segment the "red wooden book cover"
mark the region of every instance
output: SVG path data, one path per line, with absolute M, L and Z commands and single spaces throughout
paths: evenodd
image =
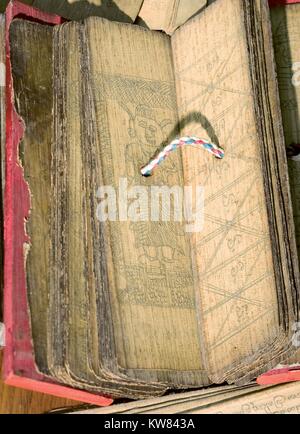
M 34 361 L 33 347 L 31 338 L 30 323 L 27 305 L 25 268 L 24 264 L 24 243 L 28 240 L 26 235 L 24 222 L 29 215 L 30 199 L 27 185 L 24 180 L 23 170 L 18 161 L 18 147 L 24 131 L 24 126 L 15 109 L 13 91 L 10 59 L 9 36 L 9 29 L 11 21 L 16 17 L 21 17 L 53 25 L 60 24 L 63 20 L 58 16 L 50 15 L 16 1 L 10 1 L 6 11 L 6 183 L 4 205 L 5 210 L 4 233 L 5 262 L 4 267 L 4 320 L 6 328 L 6 346 L 4 352 L 4 377 L 7 384 L 101 406 L 108 406 L 114 401 L 110 398 L 63 386 L 51 382 L 37 371 Z M 259 384 L 274 384 L 292 381 L 300 380 L 300 366 L 273 370 L 261 376 L 257 380 Z M 269 0 L 272 7 L 281 4 L 299 3 L 300 0 Z
M 24 131 L 24 126 L 15 109 L 12 81 L 10 57 L 9 36 L 9 29 L 11 21 L 16 17 L 21 17 L 40 22 L 55 25 L 63 22 L 59 16 L 49 15 L 16 1 L 11 1 L 8 6 L 6 12 L 6 146 L 6 182 L 4 204 L 5 213 L 4 220 L 4 247 L 5 251 L 4 270 L 4 320 L 6 328 L 6 345 L 4 351 L 4 373 L 5 383 L 11 385 L 97 405 L 102 406 L 109 406 L 113 401 L 109 398 L 49 382 L 44 376 L 38 373 L 34 361 L 33 349 L 27 303 L 24 252 L 24 243 L 28 240 L 26 235 L 24 222 L 29 215 L 30 199 L 28 188 L 24 180 L 23 170 L 18 161 L 18 147 Z

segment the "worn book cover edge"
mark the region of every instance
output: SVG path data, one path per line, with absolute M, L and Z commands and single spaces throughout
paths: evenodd
M 46 381 L 44 377 L 37 372 L 34 360 L 33 347 L 31 338 L 29 312 L 27 307 L 25 266 L 26 250 L 26 245 L 29 241 L 25 230 L 25 222 L 29 215 L 30 201 L 28 186 L 24 179 L 23 169 L 19 163 L 18 149 L 24 130 L 24 126 L 14 107 L 14 100 L 10 59 L 9 34 L 9 28 L 12 21 L 15 17 L 23 18 L 53 25 L 59 24 L 63 21 L 59 16 L 49 15 L 17 1 L 11 1 L 6 10 L 6 30 L 5 34 L 6 54 L 6 173 L 4 231 L 5 260 L 4 267 L 4 320 L 6 327 L 6 345 L 4 352 L 3 374 L 6 384 L 85 402 L 100 406 L 108 406 L 114 401 L 110 398 L 70 388 Z

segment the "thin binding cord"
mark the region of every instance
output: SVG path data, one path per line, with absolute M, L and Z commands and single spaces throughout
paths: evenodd
M 192 136 L 176 139 L 169 144 L 161 151 L 157 155 L 157 156 L 150 160 L 148 164 L 141 168 L 141 174 L 146 177 L 151 176 L 154 169 L 164 161 L 170 153 L 178 148 L 185 146 L 191 146 L 204 149 L 213 154 L 217 159 L 223 159 L 225 154 L 223 149 L 215 144 L 208 141 L 207 140 Z

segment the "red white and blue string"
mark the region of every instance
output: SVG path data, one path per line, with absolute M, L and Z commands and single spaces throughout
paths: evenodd
M 151 176 L 154 169 L 164 161 L 170 153 L 178 148 L 185 146 L 192 146 L 192 147 L 205 149 L 219 159 L 223 159 L 225 154 L 223 149 L 215 144 L 208 141 L 207 140 L 192 136 L 176 139 L 169 144 L 161 151 L 146 165 L 141 169 L 141 174 L 146 177 Z

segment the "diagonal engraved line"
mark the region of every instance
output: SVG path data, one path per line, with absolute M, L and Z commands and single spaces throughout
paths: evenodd
M 214 86 L 212 83 L 208 84 L 204 82 L 198 80 L 186 78 L 181 78 L 180 80 L 186 83 L 191 84 L 196 84 L 201 86 L 206 87 L 206 90 L 210 88 L 214 90 L 219 90 L 225 92 L 242 95 L 251 96 L 251 93 L 248 91 L 243 91 L 235 89 L 231 89 L 222 87 L 217 86 L 219 85 Z M 201 96 L 204 94 L 211 93 L 209 92 L 203 91 L 197 95 Z
M 208 271 L 212 264 L 216 253 L 222 245 L 231 229 L 231 227 L 227 227 L 224 231 L 221 238 L 217 244 L 217 245 L 209 259 L 206 265 L 206 269 L 204 273 Z M 246 189 L 244 197 L 236 211 L 233 217 L 233 221 L 235 221 L 238 217 L 241 209 L 248 198 L 249 194 L 253 187 L 255 183 L 257 178 L 255 177 L 251 183 L 250 183 L 248 188 Z
M 234 44 L 232 50 L 230 54 L 224 62 L 219 65 L 210 80 L 209 84 L 207 85 L 205 90 L 201 92 L 196 96 L 191 99 L 184 102 L 184 106 L 186 106 L 186 107 L 203 95 L 207 94 L 207 98 L 206 101 L 201 105 L 206 106 L 209 100 L 211 95 L 214 92 L 208 92 L 209 88 L 215 85 L 219 85 L 220 84 L 229 76 L 233 74 L 238 70 L 243 67 L 243 64 L 239 64 L 234 70 L 228 73 L 224 76 L 220 78 L 214 83 L 215 78 L 219 72 L 220 76 L 229 62 L 239 42 L 238 38 Z M 219 71 L 220 67 L 221 69 L 220 73 Z M 178 79 L 182 80 L 182 77 Z
M 248 148 L 249 144 L 249 136 L 256 133 L 256 127 L 252 126 L 250 130 L 248 130 L 244 136 L 240 138 L 235 143 L 234 139 L 230 139 L 230 146 L 226 146 L 226 155 L 230 155 L 230 154 L 238 149 L 241 152 L 243 149 L 243 147 Z M 231 130 L 224 143 L 228 143 L 229 142 L 229 138 L 236 127 L 237 122 L 238 118 L 233 123 L 233 127 Z M 258 157 L 255 158 L 253 157 L 249 159 L 251 159 L 256 161 L 260 161 Z M 244 160 L 248 161 L 249 157 L 247 156 Z M 243 105 L 242 110 L 246 107 L 246 103 L 244 107 Z M 236 153 L 233 154 L 236 155 Z
M 237 94 L 241 96 L 246 96 L 251 97 L 251 93 L 248 91 L 244 91 L 222 87 L 217 86 L 216 85 L 215 90 L 219 90 L 223 92 L 228 93 Z
M 221 69 L 220 73 L 218 68 L 213 76 L 210 80 L 210 84 L 208 85 L 207 90 L 211 87 L 215 90 L 216 90 L 216 85 L 218 85 L 224 81 L 227 78 L 228 74 L 222 77 L 222 75 L 236 49 L 237 45 L 239 44 L 239 40 L 237 39 L 233 45 L 232 49 L 229 55 L 221 65 Z M 206 101 L 203 101 L 203 105 L 205 108 L 210 99 L 213 92 L 207 92 L 207 96 Z M 236 70 L 237 70 L 243 67 L 243 63 L 240 63 L 237 69 Z M 220 78 L 216 81 L 215 79 L 218 74 Z M 229 76 L 235 72 L 235 69 L 234 72 L 229 72 Z
M 226 342 L 234 337 L 241 332 L 246 329 L 250 326 L 269 313 L 275 310 L 273 309 L 275 308 L 270 308 L 268 309 L 262 313 L 252 320 L 246 323 L 241 327 L 239 329 L 232 332 L 228 334 L 221 340 L 217 343 L 213 344 L 209 349 L 209 350 L 213 350 Z
M 249 246 L 245 249 L 222 263 L 223 264 L 218 265 L 211 269 L 205 271 L 198 276 L 201 278 L 206 278 L 215 272 L 215 271 L 220 270 L 227 266 L 229 264 L 233 262 L 237 259 L 239 259 L 239 258 L 253 249 L 257 248 L 258 246 L 264 242 L 269 239 L 269 235 L 267 235 L 253 244 Z
M 245 302 L 246 304 L 253 305 L 258 307 L 265 306 L 265 303 L 256 299 L 251 299 L 235 294 L 230 293 L 228 290 L 222 289 L 214 285 L 210 284 L 205 284 L 204 283 L 203 288 L 210 292 L 220 295 L 226 298 L 225 304 L 232 299 L 239 301 Z M 222 330 L 224 326 L 226 321 L 224 321 L 224 322 L 221 327 L 221 331 Z M 228 316 L 230 315 L 228 312 Z
M 239 183 L 244 180 L 251 175 L 253 175 L 253 172 L 257 170 L 256 168 L 254 169 L 252 168 L 245 172 L 233 181 L 227 185 L 222 189 L 221 189 L 207 198 L 205 201 L 205 206 L 210 202 L 221 196 L 226 192 Z M 257 178 L 256 176 L 255 181 Z
M 195 60 L 194 63 L 188 64 L 190 65 L 183 67 L 185 68 L 181 70 L 174 74 L 176 79 L 181 79 L 183 75 L 187 72 L 189 72 L 193 69 L 191 68 L 195 68 L 199 65 L 202 64 L 203 59 L 206 59 L 209 54 L 211 54 L 212 50 L 211 47 L 207 52 L 203 54 L 200 58 Z M 218 43 L 215 44 L 215 49 L 219 48 L 218 47 Z
M 233 44 L 232 49 L 229 55 L 221 65 L 221 69 L 220 74 L 224 72 L 225 67 L 227 66 L 230 61 L 230 60 L 232 57 L 233 53 L 235 53 L 236 49 L 240 42 L 239 38 L 238 36 L 235 40 L 233 39 L 232 38 Z M 217 73 L 213 75 L 215 77 Z
M 224 144 L 230 143 L 229 142 L 229 140 L 232 136 L 234 131 L 235 131 L 237 124 L 239 120 L 243 115 L 243 111 L 246 107 L 250 105 L 250 97 L 243 101 L 243 102 L 239 108 L 238 114 L 234 121 L 233 120 L 231 128 L 229 131 L 225 139 L 224 140 Z M 228 153 L 239 146 L 241 146 L 241 143 L 245 142 L 246 144 L 246 140 L 249 136 L 250 132 L 249 131 L 241 138 L 240 138 L 238 143 L 234 143 L 234 140 L 231 140 L 230 145 L 230 146 L 226 145 L 226 155 L 230 155 Z M 256 132 L 256 127 L 252 127 L 251 130 L 252 131 Z
M 245 225 L 239 224 L 240 219 L 236 219 L 234 222 L 219 218 L 206 214 L 204 214 L 204 218 L 209 221 L 218 224 L 222 226 L 216 231 L 222 230 L 229 225 L 234 226 L 234 230 L 235 229 L 242 233 L 255 236 L 260 237 L 265 235 L 265 232 L 257 230 Z M 248 212 L 247 215 L 251 215 L 256 209 L 260 209 L 263 207 L 259 206 Z
M 237 117 L 233 123 L 233 127 L 230 131 L 228 136 L 231 136 L 233 130 L 236 126 L 238 119 L 242 116 L 243 110 L 249 103 L 249 101 L 245 101 L 242 105 L 238 113 Z M 220 119 L 222 119 L 225 114 L 235 107 L 235 105 L 231 105 L 224 110 L 213 119 L 213 123 Z M 239 142 L 237 145 L 232 143 L 229 149 L 226 145 L 226 156 L 230 158 L 230 149 L 240 145 L 240 142 L 246 141 L 246 140 L 249 135 L 249 133 L 247 133 Z M 248 158 L 234 154 L 233 158 L 237 159 L 237 158 L 246 162 L 247 163 L 251 162 L 251 164 L 258 161 L 258 159 L 256 158 Z M 214 172 L 213 171 L 209 171 L 209 172 L 206 176 L 205 180 L 203 181 L 203 185 L 207 184 L 209 179 L 213 176 Z M 192 177 L 201 175 L 202 174 L 200 171 L 196 174 Z M 191 182 L 191 178 L 186 181 Z M 224 143 L 228 143 L 226 139 Z M 225 191 L 227 190 L 223 190 L 221 191 Z
M 229 77 L 234 74 L 242 68 L 245 65 L 241 64 L 235 68 L 230 71 L 215 83 L 213 83 L 207 87 L 207 89 L 199 93 L 192 98 L 188 100 L 183 102 L 183 107 L 187 107 L 191 105 L 191 104 L 202 96 L 206 96 L 206 100 L 202 102 L 202 106 L 205 107 L 209 101 L 210 98 L 216 89 L 215 85 L 216 86 L 219 85 Z M 209 87 L 210 89 L 211 87 L 212 91 L 213 92 L 208 92 Z
M 248 273 L 247 274 L 244 284 L 244 285 L 248 283 L 249 279 L 252 275 L 254 269 L 258 261 L 263 250 L 263 246 L 262 246 L 259 251 Z M 226 323 L 229 318 L 234 306 L 234 304 L 232 304 L 218 332 L 215 339 L 215 343 L 217 343 L 219 338 L 221 334 L 224 329 Z M 238 295 L 241 296 L 241 295 L 242 294 Z
M 227 113 L 232 111 L 236 106 L 236 104 L 231 104 L 231 105 L 227 107 L 222 111 L 216 115 L 216 116 L 212 118 L 210 122 L 213 123 L 214 123 L 223 118 Z
M 196 246 L 197 249 L 201 246 L 210 241 L 216 237 L 221 233 L 229 226 L 233 227 L 235 229 L 239 229 L 239 228 L 236 223 L 238 223 L 255 211 L 261 208 L 259 204 L 256 208 L 238 216 L 234 221 L 229 221 L 225 224 L 219 228 L 213 231 L 198 242 Z M 266 234 L 261 232 L 260 236 L 265 236 Z
M 232 111 L 236 106 L 237 105 L 233 104 L 224 109 L 224 110 L 215 116 L 211 121 L 212 124 L 218 122 L 219 120 L 224 118 L 226 114 Z M 195 176 L 199 176 L 202 175 L 203 169 L 191 175 L 191 178 L 187 177 L 187 181 L 189 184 L 193 180 Z M 206 176 L 205 181 L 201 182 L 204 184 L 202 185 L 206 185 L 208 181 L 208 180 L 214 173 L 211 169 Z M 228 154 L 227 154 L 227 150 L 225 155 L 230 155 Z M 207 168 L 207 165 L 205 165 L 203 166 Z
M 227 144 L 229 142 L 229 138 L 232 136 L 234 129 L 235 129 L 238 122 L 243 115 L 243 111 L 245 107 L 247 107 L 249 103 L 249 99 L 245 100 L 239 109 L 238 114 L 236 118 L 232 124 L 232 126 L 226 138 L 224 143 L 226 143 Z M 203 184 L 204 185 L 206 185 L 208 181 L 212 174 L 210 173 L 209 172 Z M 233 145 L 230 146 L 226 145 L 226 155 L 227 155 L 227 151 L 234 147 L 233 146 Z M 245 160 L 243 161 L 250 162 L 246 160 Z
M 232 153 L 232 151 L 226 151 L 226 156 L 236 160 L 239 160 L 244 161 L 244 162 L 249 164 L 249 163 L 253 164 L 254 162 L 257 166 L 257 164 L 260 160 L 256 157 L 252 157 L 246 156 L 241 153 L 240 154 Z M 254 169 L 255 171 L 255 166 Z
M 176 74 L 176 78 L 181 78 L 186 72 L 190 72 L 193 68 L 195 68 L 201 64 L 202 64 L 204 58 L 205 60 L 209 54 L 211 54 L 212 50 L 211 47 L 208 51 L 193 63 L 188 66 L 187 66 Z M 214 75 L 215 76 L 219 69 L 223 65 L 224 65 L 223 69 L 229 61 L 233 52 L 234 52 L 239 41 L 239 35 L 238 35 L 235 30 L 228 39 L 234 42 L 235 40 L 231 54 L 229 55 L 227 59 L 223 60 L 217 68 L 217 69 Z M 216 52 L 219 47 L 220 47 L 219 43 L 216 42 L 215 47 Z
M 211 307 L 204 312 L 204 316 L 213 312 L 217 309 L 221 307 L 225 304 L 232 300 L 257 284 L 272 276 L 274 274 L 271 272 L 266 272 L 261 276 L 247 284 L 242 286 L 239 290 L 234 293 L 227 299 L 221 301 L 215 305 Z
M 239 108 L 239 110 L 238 114 L 236 118 L 233 122 L 231 128 L 228 133 L 225 139 L 224 143 L 228 143 L 230 138 L 233 136 L 233 132 L 235 131 L 238 121 L 243 115 L 243 111 L 250 103 L 250 97 L 243 102 Z M 236 146 L 240 145 L 241 139 L 240 139 L 238 144 L 237 144 L 232 141 L 230 146 L 226 146 L 226 151 L 228 151 L 235 148 Z M 249 136 L 249 135 L 248 131 L 247 134 L 242 138 Z M 255 130 L 256 132 L 256 127 Z
M 236 106 L 236 104 L 233 104 L 227 107 L 215 116 L 214 117 L 210 119 L 210 123 L 213 124 L 224 118 L 224 117 L 226 114 L 231 112 Z M 195 128 L 202 128 L 202 125 L 200 124 L 198 125 L 196 125 Z

